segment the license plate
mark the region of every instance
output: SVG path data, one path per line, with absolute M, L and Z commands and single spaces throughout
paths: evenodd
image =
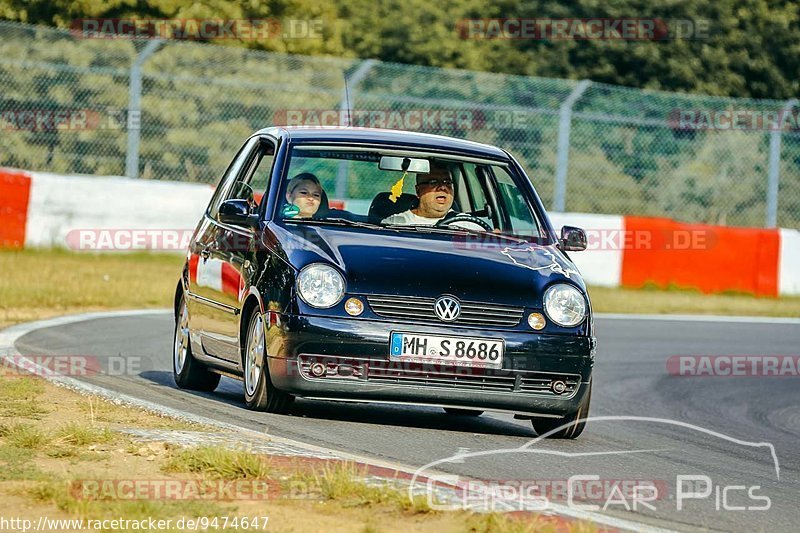
M 422 363 L 437 362 L 451 364 L 457 366 L 469 366 L 489 368 L 502 368 L 504 345 L 503 340 L 416 334 L 399 332 L 393 332 L 391 336 L 390 349 L 390 359 Z

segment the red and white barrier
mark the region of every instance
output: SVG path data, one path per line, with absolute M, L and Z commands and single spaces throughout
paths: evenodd
M 209 185 L 129 179 L 122 177 L 99 177 L 76 175 L 69 176 L 43 173 L 29 173 L 31 182 L 24 242 L 24 247 L 74 246 L 74 241 L 70 240 L 70 232 L 83 229 L 99 230 L 104 229 L 187 229 L 196 227 L 199 214 L 204 211 L 214 190 Z
M 550 217 L 557 230 L 564 225 L 582 227 L 587 231 L 588 251 L 570 254 L 589 285 L 638 287 L 651 282 L 662 287 L 674 286 L 696 288 L 708 293 L 735 291 L 767 296 L 800 295 L 800 230 L 741 228 L 682 223 L 662 218 L 551 212 Z M 117 177 L 67 176 L 0 168 L 0 247 L 62 247 L 97 250 L 144 249 L 185 249 L 185 244 L 210 198 L 213 188 L 207 185 L 139 180 Z M 232 280 L 228 292 L 238 290 Z M 211 278 L 204 272 L 197 272 L 202 279 Z

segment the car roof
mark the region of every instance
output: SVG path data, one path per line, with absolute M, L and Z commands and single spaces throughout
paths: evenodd
M 348 142 L 371 143 L 439 150 L 464 153 L 470 155 L 494 159 L 509 160 L 508 154 L 498 147 L 457 138 L 411 131 L 353 127 L 327 126 L 282 126 L 263 129 L 256 133 L 284 137 L 303 143 L 320 142 Z

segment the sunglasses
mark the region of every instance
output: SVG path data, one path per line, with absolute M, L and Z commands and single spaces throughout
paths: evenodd
M 449 187 L 453 186 L 453 180 L 450 178 L 446 178 L 442 179 L 433 179 L 419 182 L 418 185 L 422 185 L 436 187 L 440 185 L 448 186 Z

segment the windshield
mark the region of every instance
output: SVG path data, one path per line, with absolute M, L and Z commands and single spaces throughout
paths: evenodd
M 472 232 L 501 234 L 528 239 L 541 239 L 544 232 L 524 192 L 520 190 L 505 164 L 497 163 L 484 163 L 450 157 L 434 157 L 411 152 L 407 153 L 320 148 L 296 147 L 291 153 L 288 172 L 280 190 L 279 219 L 301 223 L 334 223 L 409 230 Z

